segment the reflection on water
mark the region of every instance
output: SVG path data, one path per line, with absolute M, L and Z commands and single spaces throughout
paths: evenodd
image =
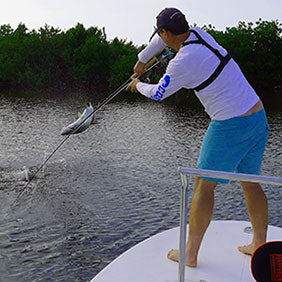
M 178 165 L 195 167 L 202 138 L 209 121 L 204 113 L 186 108 L 174 107 L 165 103 L 146 102 L 118 102 L 109 104 L 97 114 L 96 122 L 85 133 L 71 137 L 46 165 L 44 173 L 40 172 L 14 208 L 10 206 L 25 183 L 25 166 L 33 170 L 41 164 L 44 160 L 64 138 L 60 134 L 61 129 L 76 118 L 76 113 L 87 105 L 72 99 L 65 101 L 34 99 L 1 99 L 0 107 L 0 133 L 1 137 L 0 152 L 0 202 L 1 206 L 0 225 L 0 265 L 1 281 L 88 281 L 119 254 L 149 236 L 178 225 L 179 209 L 179 190 L 180 180 L 176 169 Z M 219 186 L 216 191 L 216 204 L 214 214 L 214 219 L 248 220 L 243 195 L 237 183 L 231 181 L 231 184 Z M 282 120 L 279 114 L 269 114 L 269 122 L 272 129 L 261 173 L 265 175 L 281 176 L 281 146 Z M 270 224 L 282 227 L 281 216 L 281 193 L 276 186 L 264 186 L 269 199 Z

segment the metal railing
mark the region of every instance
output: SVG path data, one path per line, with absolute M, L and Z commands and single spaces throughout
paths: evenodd
M 183 167 L 179 167 L 178 170 L 180 174 L 181 178 L 181 188 L 180 211 L 180 231 L 179 254 L 179 273 L 178 271 L 179 282 L 184 282 L 185 276 L 185 257 L 186 235 L 186 231 L 188 212 L 188 182 L 187 175 L 217 178 L 224 179 L 249 182 L 269 184 L 278 185 L 282 185 L 282 178 L 247 174 L 233 173 L 218 171 L 199 169 L 187 168 Z

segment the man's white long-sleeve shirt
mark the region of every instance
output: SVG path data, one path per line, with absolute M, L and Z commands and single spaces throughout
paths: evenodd
M 158 101 L 165 99 L 182 88 L 192 89 L 199 85 L 209 77 L 215 70 L 220 62 L 217 56 L 205 46 L 201 44 L 191 44 L 181 48 L 175 57 L 169 62 L 166 72 L 157 84 L 148 84 L 140 82 L 136 86 L 138 91 L 145 96 Z M 256 104 L 259 98 L 242 73 L 239 67 L 232 58 L 224 68 L 217 78 L 209 85 L 205 88 L 195 93 L 203 105 L 211 119 L 220 120 L 224 120 L 241 115 L 248 111 L 252 106 Z M 159 36 L 156 36 L 145 49 L 140 52 L 138 56 L 140 61 L 145 63 L 165 48 L 165 44 Z M 227 53 L 226 50 L 217 43 L 213 37 L 206 32 L 198 28 L 193 28 L 209 45 L 218 50 L 224 57 Z M 191 32 L 189 37 L 186 42 L 193 40 L 197 40 L 196 36 Z

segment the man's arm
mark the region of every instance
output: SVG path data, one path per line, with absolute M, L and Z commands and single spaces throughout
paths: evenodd
M 156 36 L 149 44 L 149 45 L 142 50 L 138 55 L 138 60 L 134 67 L 134 73 L 136 73 L 138 75 L 142 75 L 145 71 L 146 67 L 145 67 L 147 62 L 149 62 L 149 60 L 161 52 L 166 46 L 162 39 L 158 36 Z
M 149 84 L 141 82 L 139 79 L 132 77 L 132 81 L 125 90 L 129 90 L 132 92 L 138 92 L 147 97 L 155 100 L 160 101 L 170 96 L 183 87 L 187 79 L 186 70 L 183 64 L 176 63 L 172 60 L 170 61 L 168 66 L 166 72 L 157 84 Z

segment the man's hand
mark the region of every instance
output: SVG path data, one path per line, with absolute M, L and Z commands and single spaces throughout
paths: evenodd
M 134 73 L 138 75 L 139 76 L 143 74 L 145 72 L 146 68 L 146 64 L 141 62 L 141 61 L 138 60 L 134 67 Z
M 141 81 L 140 80 L 136 78 L 134 78 L 134 74 L 131 78 L 132 80 L 132 82 L 130 82 L 126 89 L 126 91 L 130 90 L 132 92 L 138 93 L 136 92 L 138 92 L 136 86 L 137 83 Z

